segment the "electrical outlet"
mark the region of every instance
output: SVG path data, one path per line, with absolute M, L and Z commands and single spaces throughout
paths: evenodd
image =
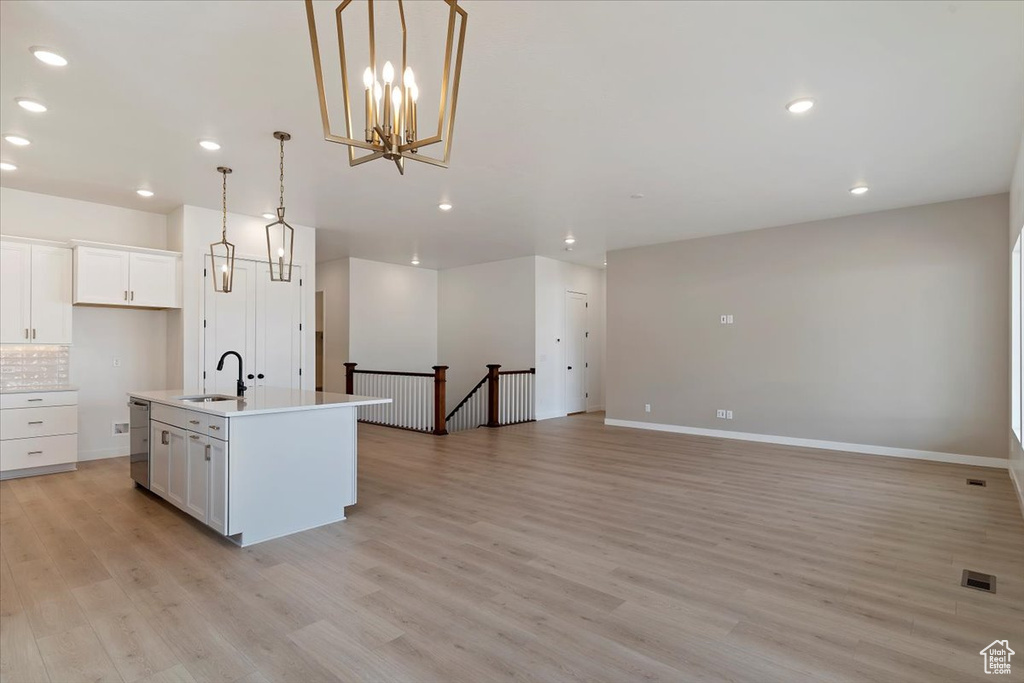
M 112 366 L 116 368 L 122 367 L 121 366 L 121 360 L 122 359 L 114 357 L 112 361 Z
M 645 411 L 646 413 L 650 413 L 651 411 L 651 404 L 645 404 Z
M 726 419 L 726 411 L 720 409 L 716 411 L 716 417 L 720 419 Z
M 733 419 L 733 411 L 731 410 L 727 410 L 726 413 L 726 419 L 731 420 Z
M 734 320 L 734 316 L 731 314 L 720 315 L 720 324 L 725 325 L 729 325 L 733 324 Z
M 118 435 L 127 434 L 129 431 L 129 422 L 112 422 L 112 435 Z

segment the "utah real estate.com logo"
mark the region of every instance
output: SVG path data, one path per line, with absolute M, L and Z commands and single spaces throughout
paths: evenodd
M 1011 674 L 1011 667 L 1010 658 L 1016 653 L 1008 646 L 1008 640 L 996 640 L 980 651 L 980 653 L 984 658 L 984 674 Z

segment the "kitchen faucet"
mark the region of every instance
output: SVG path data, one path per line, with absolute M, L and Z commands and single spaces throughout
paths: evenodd
M 243 397 L 246 389 L 246 386 L 243 381 L 243 363 L 242 358 L 238 352 L 232 350 L 224 353 L 220 358 L 216 369 L 219 371 L 223 370 L 225 358 L 231 355 L 236 357 L 238 361 L 238 377 L 236 387 L 236 394 L 239 398 Z

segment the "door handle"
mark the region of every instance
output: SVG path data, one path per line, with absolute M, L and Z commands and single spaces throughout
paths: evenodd
M 166 430 L 162 430 L 161 435 L 161 444 L 164 445 L 168 445 L 169 443 L 169 432 Z
M 255 378 L 256 377 L 252 374 L 248 374 L 247 377 L 247 379 L 251 380 Z
M 32 328 L 32 333 L 31 338 L 34 339 L 36 338 L 36 329 L 34 328 Z
M 256 375 L 258 379 L 262 379 L 265 377 L 264 374 L 260 373 Z
M 25 336 L 25 339 L 29 339 L 29 329 L 27 328 L 26 327 L 24 332 Z
M 208 444 L 205 447 L 205 460 L 210 462 L 211 458 L 211 446 L 212 445 Z
M 124 300 L 127 301 L 128 299 L 128 291 L 126 290 L 124 290 Z
M 568 370 L 572 370 L 573 368 L 572 366 L 568 366 L 567 368 Z
M 130 296 L 130 300 L 133 301 L 134 299 L 134 290 L 131 290 Z

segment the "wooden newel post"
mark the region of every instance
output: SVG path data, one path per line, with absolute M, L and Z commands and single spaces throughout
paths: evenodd
M 499 414 L 499 370 L 501 366 L 498 364 L 487 364 L 488 371 L 487 420 L 486 427 L 500 427 Z
M 447 435 L 446 422 L 446 371 L 449 366 L 433 366 L 434 374 L 434 424 L 433 435 Z
M 354 373 L 357 363 L 348 362 L 344 363 L 346 369 L 345 372 L 345 380 L 346 386 L 345 393 L 350 395 L 354 394 Z

